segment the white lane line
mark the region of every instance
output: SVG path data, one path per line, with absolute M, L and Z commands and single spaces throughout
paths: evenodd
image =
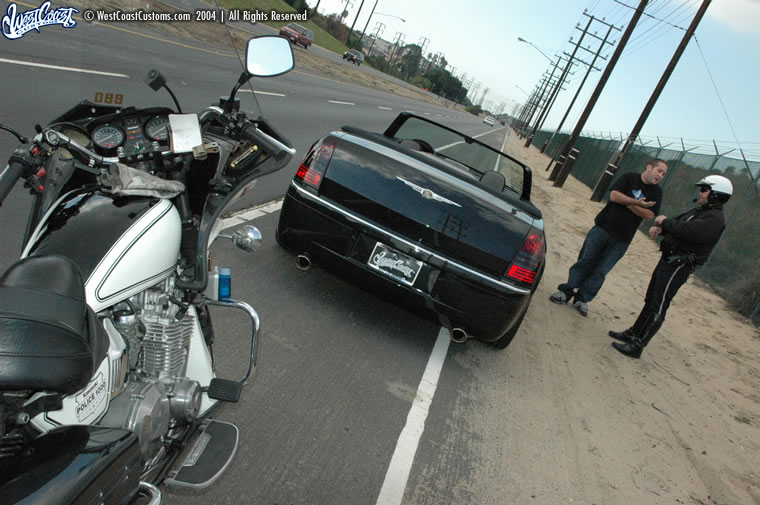
M 401 505 L 402 501 L 418 446 L 425 427 L 426 420 L 435 394 L 443 365 L 446 357 L 450 342 L 449 333 L 446 328 L 441 327 L 434 346 L 417 389 L 417 393 L 407 417 L 406 423 L 397 441 L 376 505 Z M 280 210 L 284 199 L 280 199 L 260 205 L 223 220 L 223 229 L 238 225 L 257 218 Z
M 389 107 L 380 106 L 376 107 L 379 109 L 386 110 L 393 110 L 393 109 Z
M 283 202 L 283 198 L 262 204 L 258 206 L 245 210 L 239 213 L 227 218 L 222 221 L 222 229 L 226 229 L 238 225 L 244 224 L 257 218 L 280 210 Z
M 271 96 L 286 97 L 287 95 L 279 93 L 269 92 L 254 90 L 254 93 L 258 95 L 266 95 Z M 249 93 L 252 91 L 248 89 L 241 89 L 237 92 Z
M 328 102 L 336 104 L 349 105 L 355 105 L 355 103 L 347 102 L 340 101 L 328 100 Z
M 124 74 L 106 72 L 82 69 L 78 68 L 68 67 L 21 61 L 5 59 L 6 58 L 0 58 L 0 62 L 28 66 L 50 69 L 82 73 L 100 75 L 114 77 L 129 78 L 129 76 Z
M 399 437 L 376 504 L 381 505 L 397 505 L 401 504 L 419 442 L 424 431 L 425 424 L 436 389 L 442 367 L 448 350 L 450 338 L 446 329 L 442 327 L 440 331 L 417 390 L 417 393 L 407 418 L 406 424 Z

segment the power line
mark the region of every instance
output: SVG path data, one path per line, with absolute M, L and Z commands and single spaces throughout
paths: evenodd
M 704 54 L 695 33 L 694 35 L 694 39 L 696 43 L 710 79 L 722 108 L 727 120 L 736 144 L 741 147 L 733 125 L 722 98 L 714 78 L 708 64 Z

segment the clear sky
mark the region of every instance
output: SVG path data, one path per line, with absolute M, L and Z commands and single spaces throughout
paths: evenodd
M 511 112 L 516 103 L 522 104 L 550 65 L 541 52 L 550 57 L 574 49 L 569 37 L 577 40 L 587 20 L 583 10 L 623 30 L 630 20 L 638 0 L 378 0 L 367 31 L 373 34 L 378 22 L 385 24 L 383 38 L 392 42 L 402 32 L 406 43 L 419 43 L 423 37 L 429 39 L 427 53 L 443 53 L 457 77 L 464 73 L 480 82 L 480 93 L 488 86 L 485 102 L 504 103 L 506 112 Z M 760 160 L 760 0 L 713 0 L 696 32 L 697 43 L 692 39 L 641 132 L 642 140 L 656 144 L 658 136 L 663 145 L 683 139 L 687 147 L 704 146 L 698 151 L 713 151 L 713 139 L 722 153 L 737 147 L 737 140 L 748 158 Z M 618 136 L 631 131 L 700 5 L 703 0 L 650 0 L 645 12 L 656 18 L 642 17 L 584 129 Z M 574 75 L 555 103 L 543 128 L 557 128 L 586 70 L 576 67 Z M 573 129 L 602 72 L 592 72 L 562 129 Z M 347 0 L 321 0 L 319 13 L 340 12 L 347 4 Z M 355 29 L 362 30 L 376 0 L 364 0 Z M 348 0 L 348 26 L 353 22 L 363 0 Z M 604 38 L 605 25 L 595 23 L 597 36 Z M 586 61 L 591 61 L 591 53 L 579 51 Z M 526 39 L 540 50 L 518 40 L 518 36 Z M 611 56 L 612 47 L 601 54 Z

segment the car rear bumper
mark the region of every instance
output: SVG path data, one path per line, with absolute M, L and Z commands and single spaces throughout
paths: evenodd
M 517 322 L 529 303 L 532 291 L 486 274 L 416 244 L 390 230 L 385 229 L 338 205 L 292 183 L 283 202 L 277 233 L 278 242 L 296 254 L 309 253 L 315 260 L 343 273 L 352 281 L 374 293 L 385 296 L 403 307 L 413 309 L 423 308 L 436 313 L 443 326 L 462 328 L 474 337 L 484 341 L 493 341 L 499 338 Z M 423 263 L 412 285 L 408 285 L 369 266 L 368 260 L 378 242 Z

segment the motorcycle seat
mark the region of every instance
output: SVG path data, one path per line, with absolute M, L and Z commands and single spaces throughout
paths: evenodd
M 25 258 L 12 265 L 0 279 L 0 390 L 23 390 L 46 391 L 68 394 L 81 390 L 89 381 L 108 349 L 108 338 L 94 313 L 86 304 L 83 279 L 77 265 L 63 256 L 50 255 Z

